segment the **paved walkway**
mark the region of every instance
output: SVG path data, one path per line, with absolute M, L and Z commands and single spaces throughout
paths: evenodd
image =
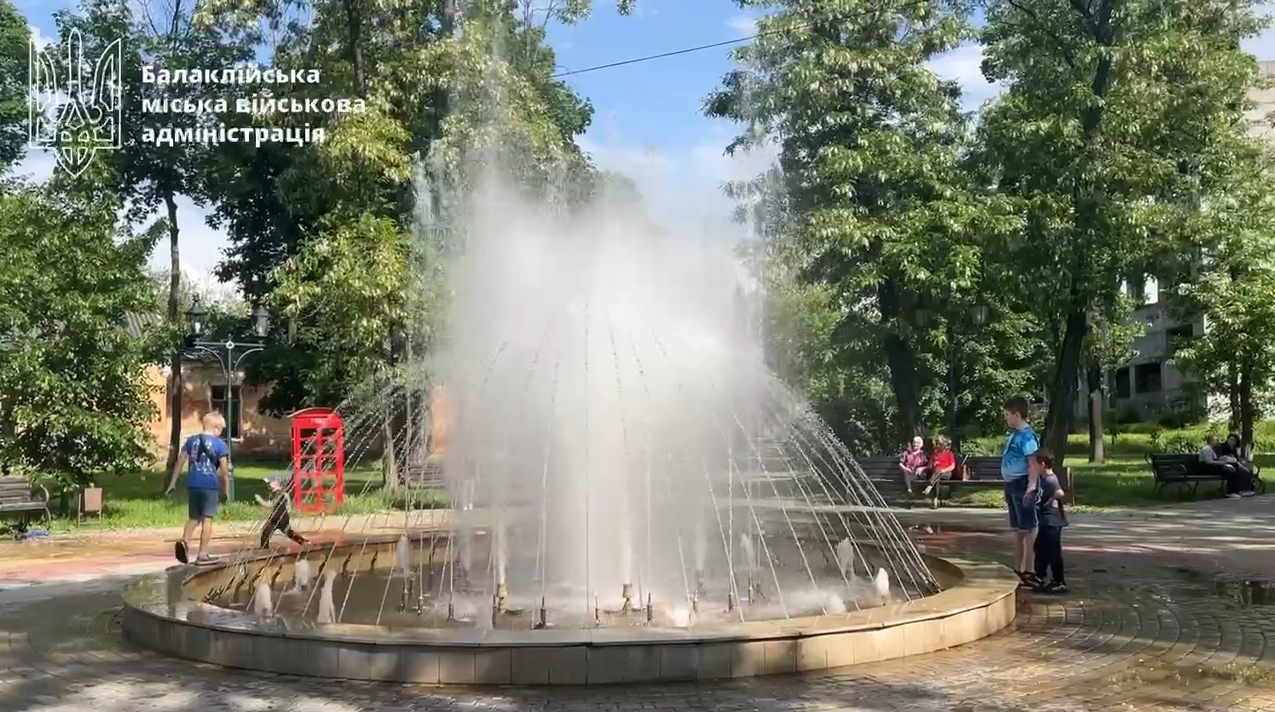
M 250 674 L 185 663 L 130 648 L 118 636 L 118 579 L 0 592 L 0 711 L 31 712 L 182 712 L 467 710 L 487 712 L 631 710 L 940 711 L 970 712 L 1162 710 L 1275 710 L 1275 606 L 1253 604 L 1262 589 L 1244 582 L 1275 580 L 1274 496 L 1236 502 L 1209 502 L 1155 514 L 1077 515 L 1067 542 L 1072 593 L 1063 598 L 1024 600 L 1015 630 L 951 651 L 828 673 L 706 684 L 538 690 L 466 690 L 376 685 Z M 998 515 L 955 510 L 900 514 L 929 552 L 1000 557 L 1008 545 Z

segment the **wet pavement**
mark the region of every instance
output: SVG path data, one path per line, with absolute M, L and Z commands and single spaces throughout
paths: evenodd
M 1075 515 L 1065 543 L 1071 593 L 1059 597 L 1024 596 L 1014 629 L 973 644 L 933 654 L 819 674 L 697 684 L 540 690 L 509 688 L 485 690 L 394 686 L 244 673 L 173 660 L 128 646 L 119 636 L 119 589 L 127 578 L 109 573 L 110 566 L 166 566 L 169 544 L 140 536 L 99 545 L 81 539 L 74 548 L 54 541 L 0 547 L 0 569 L 37 577 L 45 570 L 93 579 L 89 582 L 36 586 L 0 592 L 0 710 L 22 712 L 244 711 L 461 710 L 516 712 L 536 710 L 646 710 L 941 711 L 970 712 L 1154 710 L 1275 710 L 1275 558 L 1269 554 L 1275 547 L 1275 500 L 1274 496 L 1120 515 Z M 904 512 L 899 517 L 928 552 L 1004 560 L 1010 544 L 1000 514 L 963 510 Z M 38 570 L 38 557 L 47 552 L 53 568 Z

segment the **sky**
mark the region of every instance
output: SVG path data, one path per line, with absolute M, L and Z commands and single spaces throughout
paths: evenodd
M 725 182 L 758 173 L 769 157 L 761 155 L 727 158 L 724 149 L 736 132 L 731 124 L 703 117 L 703 101 L 731 68 L 728 46 L 574 75 L 566 79 L 595 106 L 594 124 L 580 142 L 600 168 L 622 172 L 633 178 L 653 208 L 662 214 L 679 216 L 685 226 L 706 224 L 721 230 L 727 225 L 732 206 L 720 189 Z M 635 14 L 624 18 L 616 14 L 613 0 L 594 0 L 594 15 L 576 26 L 554 26 L 549 33 L 561 71 L 570 71 L 749 36 L 754 30 L 754 18 L 743 12 L 733 0 L 638 0 Z M 206 210 L 184 199 L 178 202 L 185 273 L 202 286 L 211 286 L 213 270 L 225 245 L 225 238 L 205 224 Z M 980 75 L 981 50 L 972 43 L 935 58 L 930 67 L 942 77 L 959 81 L 964 88 L 966 108 L 973 110 L 998 91 Z M 52 13 L 75 5 L 74 0 L 14 0 L 40 42 L 56 36 Z M 49 154 L 33 153 L 15 171 L 40 179 L 52 173 L 53 161 Z M 1243 45 L 1260 59 L 1275 59 L 1275 30 L 1270 30 Z M 167 269 L 166 245 L 161 245 L 151 263 L 158 269 Z

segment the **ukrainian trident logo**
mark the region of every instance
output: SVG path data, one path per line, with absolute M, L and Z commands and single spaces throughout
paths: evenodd
M 38 47 L 33 38 L 29 45 L 29 146 L 53 151 L 59 166 L 73 177 L 78 177 L 92 162 L 99 150 L 113 150 L 121 147 L 122 89 L 120 81 L 122 65 L 122 43 L 118 38 L 105 47 L 97 57 L 85 57 L 79 30 L 71 30 L 62 46 Z

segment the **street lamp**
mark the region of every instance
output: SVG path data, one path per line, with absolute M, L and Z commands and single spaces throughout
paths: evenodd
M 244 358 L 250 354 L 264 350 L 265 344 L 258 342 L 236 342 L 233 338 L 202 340 L 207 326 L 207 311 L 196 296 L 186 314 L 190 334 L 185 344 L 187 352 L 211 354 L 216 359 L 223 372 L 225 387 L 225 405 L 228 430 L 226 437 L 229 464 L 233 466 L 233 437 L 239 435 L 238 430 L 230 431 L 230 425 L 240 426 L 239 420 L 232 417 L 234 405 L 233 392 L 234 378 Z M 251 310 L 253 334 L 263 340 L 269 332 L 269 313 L 263 306 L 258 304 Z M 235 502 L 234 480 L 233 475 L 229 479 L 227 496 L 228 502 Z

